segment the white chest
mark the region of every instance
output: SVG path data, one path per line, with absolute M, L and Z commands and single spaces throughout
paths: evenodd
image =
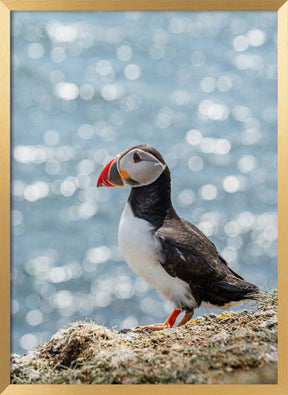
M 127 263 L 134 272 L 156 289 L 164 296 L 173 302 L 176 306 L 180 307 L 181 303 L 193 307 L 195 301 L 191 294 L 190 288 L 188 284 L 180 279 L 170 276 L 163 268 L 159 260 L 159 256 L 161 253 L 161 247 L 160 243 L 154 235 L 152 226 L 148 221 L 135 217 L 130 207 L 129 203 L 127 203 L 120 220 L 118 235 L 118 239 L 120 250 Z
M 153 286 L 155 282 L 154 278 L 159 266 L 158 254 L 160 250 L 160 244 L 157 239 L 152 234 L 153 229 L 150 223 L 134 216 L 129 204 L 127 204 L 122 214 L 119 225 L 118 238 L 119 246 L 122 254 L 127 263 L 133 271 Z

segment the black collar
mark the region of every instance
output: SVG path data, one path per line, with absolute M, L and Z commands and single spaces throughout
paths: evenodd
M 146 186 L 132 188 L 128 201 L 135 216 L 146 220 L 152 224 L 157 229 L 162 226 L 163 223 L 167 216 L 172 216 L 176 215 L 171 202 L 171 182 L 169 170 L 167 166 L 166 168 L 158 179 L 153 183 Z

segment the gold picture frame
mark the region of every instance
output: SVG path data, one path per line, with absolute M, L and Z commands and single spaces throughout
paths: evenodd
M 287 364 L 288 352 L 287 330 L 288 326 L 288 298 L 284 291 L 288 286 L 288 278 L 284 268 L 287 264 L 288 250 L 287 246 L 288 238 L 288 179 L 287 175 L 288 167 L 288 1 L 280 0 L 189 0 L 153 0 L 137 0 L 108 0 L 104 1 L 94 0 L 1 0 L 0 5 L 0 104 L 1 135 L 0 142 L 0 216 L 1 220 L 0 235 L 0 252 L 1 256 L 0 287 L 1 312 L 0 335 L 0 392 L 6 395 L 11 394 L 78 394 L 80 389 L 78 385 L 10 385 L 10 271 L 10 11 L 62 11 L 66 10 L 77 11 L 84 10 L 121 11 L 125 10 L 162 11 L 166 10 L 197 11 L 201 10 L 218 11 L 278 11 L 278 167 L 278 178 L 279 242 L 278 246 L 279 266 L 278 284 L 279 292 L 279 351 L 278 384 L 259 385 L 131 385 L 114 386 L 110 385 L 81 385 L 81 393 L 86 394 L 106 394 L 110 393 L 143 394 L 149 391 L 155 394 L 193 393 L 202 394 L 237 394 L 259 394 L 263 395 L 280 394 L 288 394 Z

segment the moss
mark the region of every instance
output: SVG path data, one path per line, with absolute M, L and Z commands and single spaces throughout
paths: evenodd
M 184 327 L 167 329 L 160 331 L 149 331 L 135 332 L 127 330 L 122 333 L 85 321 L 71 323 L 69 327 L 60 330 L 46 343 L 22 356 L 11 355 L 11 382 L 19 384 L 27 383 L 60 384 L 68 383 L 89 384 L 160 384 L 255 383 L 277 383 L 277 291 L 263 293 L 254 304 L 252 311 L 226 312 L 219 315 L 212 314 L 192 319 Z

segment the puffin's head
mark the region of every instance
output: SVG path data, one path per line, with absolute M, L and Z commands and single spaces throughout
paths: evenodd
M 97 187 L 105 186 L 114 187 L 121 187 L 126 184 L 132 187 L 138 187 L 148 185 L 157 180 L 166 168 L 166 164 L 160 153 L 156 149 L 149 145 L 136 145 L 138 146 L 131 147 L 119 154 L 106 165 L 98 178 Z

